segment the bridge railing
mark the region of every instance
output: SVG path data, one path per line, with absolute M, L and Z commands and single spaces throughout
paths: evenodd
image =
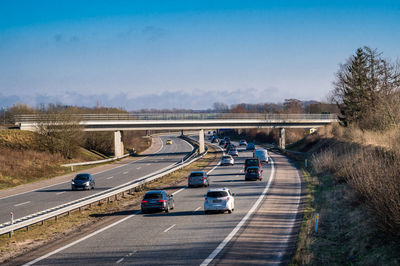
M 217 120 L 221 119 L 226 120 L 255 119 L 254 120 L 337 120 L 337 114 L 273 114 L 251 113 L 124 113 L 122 114 L 75 114 L 71 115 L 72 118 L 83 121 L 102 120 L 102 121 L 111 120 Z M 39 115 L 32 114 L 28 115 L 18 115 L 14 116 L 15 123 L 26 122 L 47 121 L 52 119 L 54 116 Z

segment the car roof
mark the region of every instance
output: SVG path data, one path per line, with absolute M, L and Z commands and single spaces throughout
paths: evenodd
M 147 192 L 145 193 L 147 194 L 158 194 L 166 192 L 163 190 L 152 190 Z
M 221 191 L 226 191 L 230 189 L 223 187 L 225 188 L 213 188 L 208 190 L 208 192 Z
M 205 173 L 205 171 L 193 171 L 190 173 Z

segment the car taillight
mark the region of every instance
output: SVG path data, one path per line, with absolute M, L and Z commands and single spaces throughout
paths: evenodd
M 203 177 L 204 180 L 208 178 L 207 177 Z
M 166 202 L 166 200 L 158 200 L 158 202 Z
M 146 200 L 142 200 L 141 203 L 148 203 L 148 201 Z
M 226 201 L 229 201 L 229 197 L 228 198 L 227 196 Z
M 208 199 L 206 198 L 205 197 L 205 202 L 209 203 L 208 202 Z

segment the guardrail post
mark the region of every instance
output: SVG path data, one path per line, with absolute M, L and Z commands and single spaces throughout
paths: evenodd
M 10 212 L 11 224 L 11 225 L 14 224 L 14 213 L 12 212 Z M 10 239 L 11 238 L 13 234 L 13 231 L 10 231 L 9 234 Z

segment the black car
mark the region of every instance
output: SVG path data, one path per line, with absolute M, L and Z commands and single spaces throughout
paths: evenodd
M 141 209 L 142 213 L 146 213 L 150 211 L 162 211 L 169 212 L 170 209 L 174 209 L 174 201 L 173 196 L 168 194 L 165 190 L 154 190 L 152 191 L 148 191 L 144 196 L 141 202 Z
M 219 145 L 225 145 L 225 140 L 223 138 L 221 141 L 220 139 Z
M 94 189 L 95 187 L 95 183 L 94 179 L 91 174 L 85 173 L 81 173 L 77 175 L 76 175 L 74 179 L 72 179 L 71 185 L 71 189 L 74 190 L 81 189 L 85 190 L 86 188 L 87 190 Z
M 251 166 L 246 169 L 245 176 L 245 180 L 262 180 L 262 174 L 263 170 L 256 166 Z
M 251 142 L 249 142 L 248 144 L 247 142 L 246 149 L 247 150 L 255 150 L 255 144 Z

